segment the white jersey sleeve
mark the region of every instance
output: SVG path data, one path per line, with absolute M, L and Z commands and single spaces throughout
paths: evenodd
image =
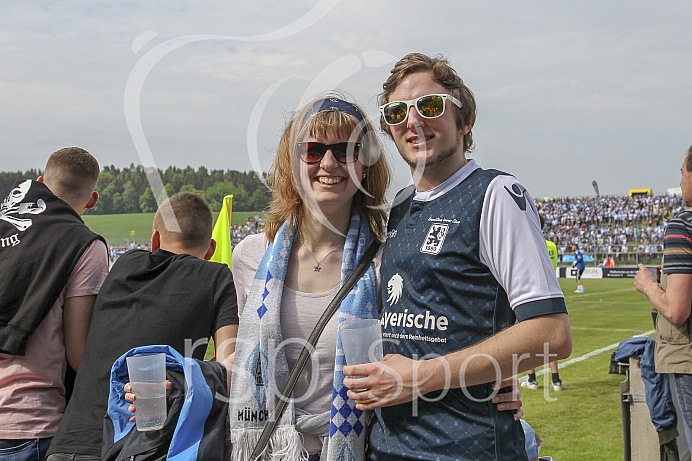
M 480 259 L 490 270 L 507 294 L 510 305 L 520 320 L 549 312 L 555 308 L 554 303 L 544 301 L 564 297 L 555 274 L 540 227 L 539 217 L 532 198 L 523 186 L 511 175 L 500 175 L 489 184 L 485 197 L 480 220 Z

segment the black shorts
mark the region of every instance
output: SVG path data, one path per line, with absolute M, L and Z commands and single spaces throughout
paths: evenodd
M 576 279 L 577 281 L 581 280 L 581 277 L 585 269 L 577 269 L 576 274 Z

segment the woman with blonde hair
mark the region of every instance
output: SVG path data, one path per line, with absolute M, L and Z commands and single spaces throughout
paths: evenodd
M 280 141 L 276 158 L 268 177 L 273 196 L 263 233 L 246 237 L 234 250 L 233 267 L 241 320 L 233 369 L 230 410 L 233 460 L 247 460 L 257 441 L 293 366 L 320 316 L 359 261 L 372 239 L 383 240 L 387 212 L 385 192 L 389 183 L 390 171 L 375 131 L 359 107 L 339 97 L 327 97 L 311 101 L 290 121 Z M 329 321 L 296 385 L 267 449 L 275 459 L 311 459 L 364 458 L 365 413 L 355 409 L 355 403 L 346 397 L 342 369 L 345 363 L 338 336 L 338 324 L 355 318 L 378 318 L 377 301 L 378 262 L 376 258 L 341 304 L 339 313 Z

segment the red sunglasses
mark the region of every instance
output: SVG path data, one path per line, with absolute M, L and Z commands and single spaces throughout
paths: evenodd
M 359 142 L 341 142 L 332 144 L 328 144 L 317 142 L 297 142 L 297 149 L 302 161 L 309 164 L 317 163 L 321 161 L 328 150 L 330 150 L 337 161 L 344 164 L 352 163 L 358 160 L 363 144 Z

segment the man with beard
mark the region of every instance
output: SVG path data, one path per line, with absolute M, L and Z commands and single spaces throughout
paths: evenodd
M 493 383 L 549 361 L 568 357 L 571 352 L 571 333 L 564 300 L 540 228 L 537 210 L 527 191 L 513 176 L 494 170 L 484 170 L 466 156 L 473 144 L 471 132 L 476 117 L 475 98 L 446 60 L 416 53 L 407 55 L 395 65 L 380 97 L 383 129 L 392 137 L 402 157 L 410 165 L 415 185 L 399 193 L 391 211 L 381 270 L 384 289 L 381 316 L 386 356 L 382 362 L 344 367 L 349 398 L 362 401 L 374 400 L 356 405 L 358 410 L 375 409 L 370 428 L 368 460 L 436 459 L 441 460 L 526 460 L 522 427 L 511 415 L 490 403 L 497 398 Z

